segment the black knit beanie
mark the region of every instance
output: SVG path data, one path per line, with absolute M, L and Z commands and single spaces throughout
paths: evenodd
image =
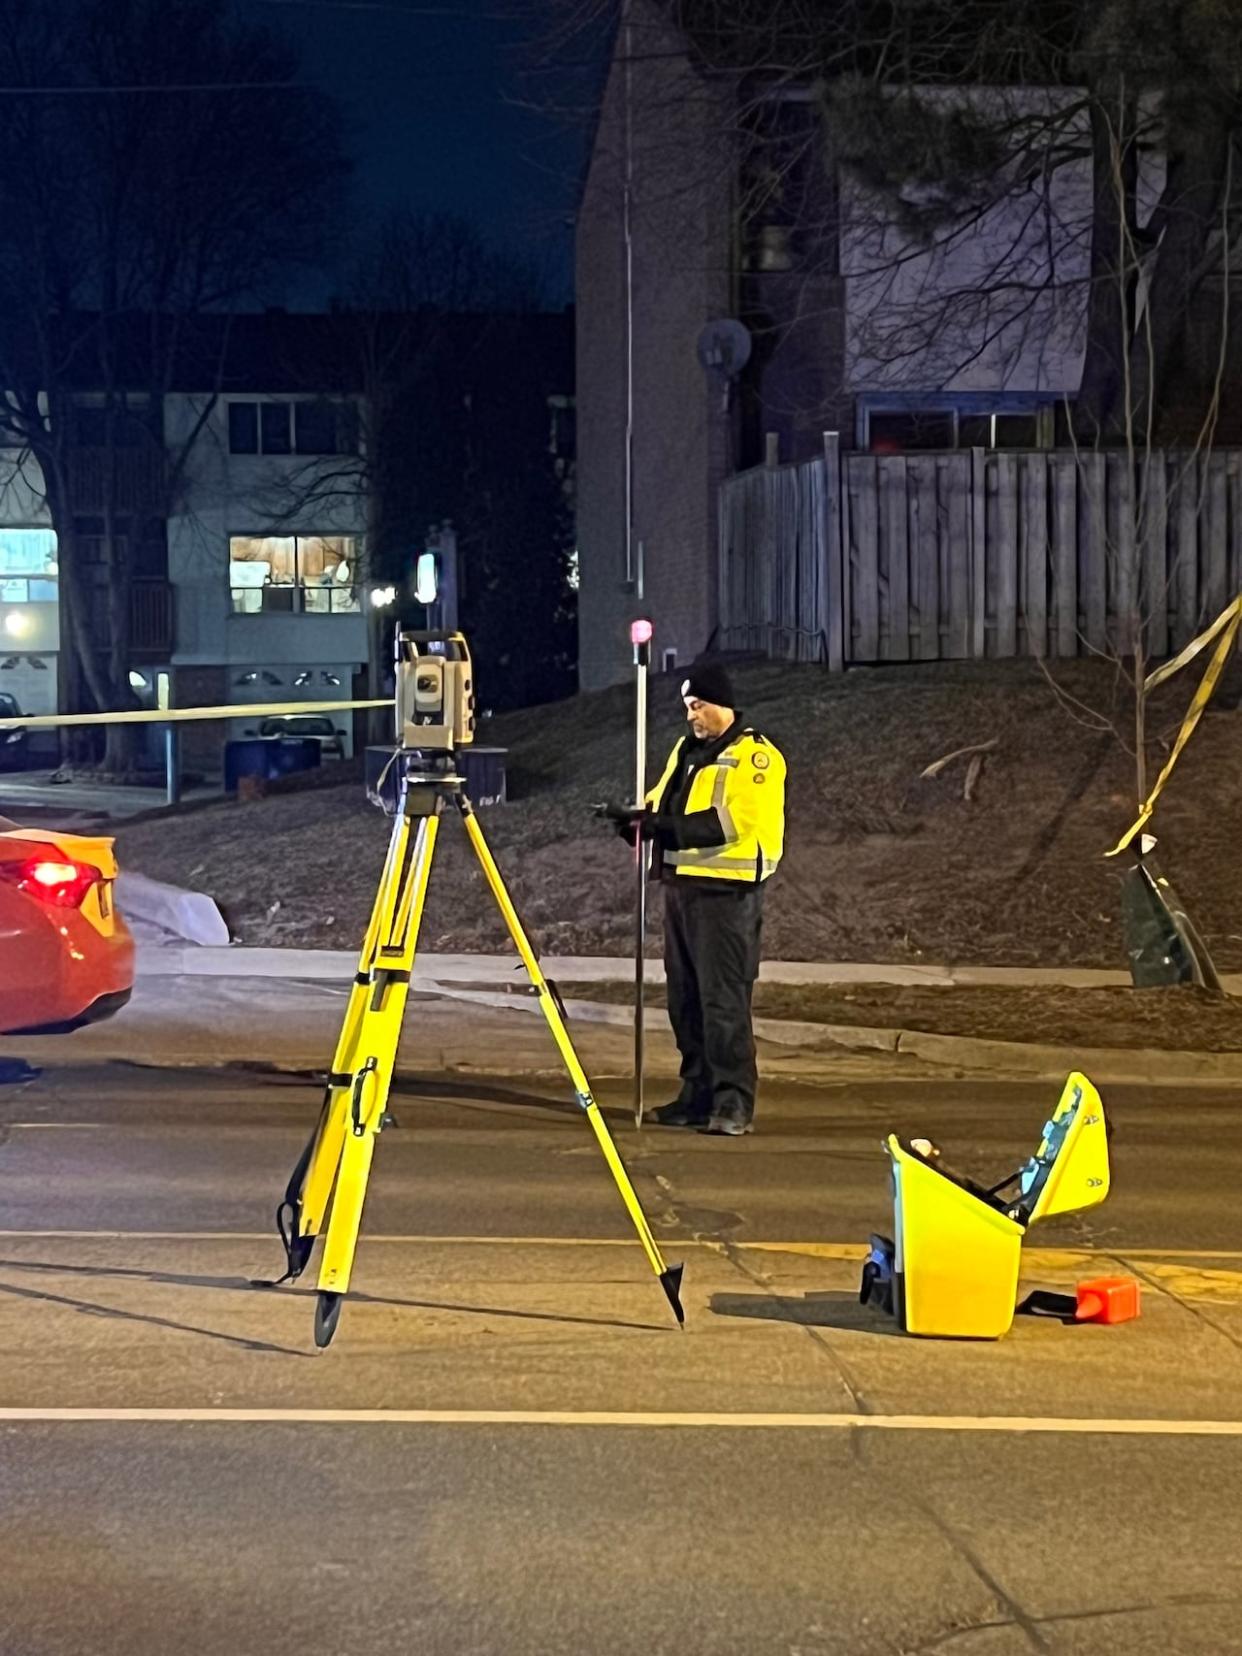
M 692 664 L 680 689 L 683 699 L 692 697 L 717 706 L 732 709 L 736 708 L 734 689 L 727 670 L 722 664 L 709 661 L 700 661 Z

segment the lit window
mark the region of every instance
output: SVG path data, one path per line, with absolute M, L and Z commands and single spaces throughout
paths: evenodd
M 278 612 L 327 615 L 359 612 L 360 604 L 357 582 L 358 550 L 356 536 L 233 536 L 229 543 L 229 579 L 234 613 L 245 614 Z
M 57 567 L 55 531 L 39 529 L 0 528 L 0 575 L 28 575 L 32 576 L 55 575 Z

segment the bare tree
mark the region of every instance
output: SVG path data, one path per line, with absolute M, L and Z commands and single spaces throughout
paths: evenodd
M 701 106 L 718 112 L 712 165 L 730 178 L 741 261 L 765 232 L 797 247 L 788 314 L 755 317 L 774 345 L 821 306 L 840 307 L 843 282 L 853 368 L 893 387 L 958 388 L 982 371 L 1018 382 L 1068 358 L 1077 390 L 1070 411 L 1079 441 L 1123 442 L 1128 389 L 1146 385 L 1156 418 L 1174 405 L 1183 421 L 1201 417 L 1211 390 L 1186 407 L 1186 363 L 1215 360 L 1217 340 L 1211 286 L 1221 266 L 1220 227 L 1239 184 L 1230 162 L 1242 124 L 1242 0 L 782 0 L 565 0 L 557 37 L 566 70 L 552 84 L 562 120 L 588 105 L 589 69 L 567 67 L 599 59 L 604 37 L 636 87 L 659 78 L 660 59 L 680 49 L 712 92 Z M 671 31 L 665 45 L 643 19 L 660 19 Z M 1127 281 L 1113 274 L 1128 257 Z
M 432 525 L 449 519 L 455 524 L 463 589 L 461 613 L 478 649 L 483 688 L 493 705 L 514 705 L 567 693 L 572 677 L 574 633 L 570 571 L 573 537 L 566 478 L 559 472 L 549 395 L 570 393 L 569 371 L 554 385 L 548 382 L 548 355 L 540 343 L 559 327 L 568 339 L 569 319 L 541 311 L 542 282 L 522 258 L 499 253 L 467 222 L 449 215 L 400 213 L 386 221 L 353 276 L 349 302 L 336 308 L 333 352 L 361 401 L 358 440 L 328 460 L 317 458 L 291 468 L 257 505 L 271 533 L 366 499 L 368 518 L 364 563 L 367 580 L 396 587 L 408 621 L 422 615 L 409 594 L 414 562 Z
M 546 308 L 548 284 L 544 275 L 527 255 L 517 255 L 490 244 L 471 221 L 456 213 L 396 209 L 380 222 L 357 263 L 349 285 L 349 302 L 360 309 L 377 312 L 412 313 L 424 307 L 446 311 L 533 312 Z
M 0 181 L 0 204 L 7 230 L 0 251 L 0 432 L 42 494 L 57 536 L 68 707 L 122 708 L 129 700 L 129 598 L 136 544 L 116 528 L 125 513 L 164 517 L 177 496 L 189 451 L 210 415 L 210 401 L 179 451 L 164 450 L 164 401 L 189 372 L 200 391 L 215 384 L 220 329 L 196 331 L 196 321 L 253 303 L 317 258 L 346 174 L 338 115 L 321 93 L 297 85 L 295 55 L 281 38 L 237 22 L 222 0 L 0 0 L 0 128 L 9 162 Z M 102 524 L 103 590 L 87 582 L 75 526 L 85 503 Z M 128 769 L 126 728 L 110 728 L 105 764 L 111 772 Z M 80 441 L 84 392 L 93 406 L 91 455 Z

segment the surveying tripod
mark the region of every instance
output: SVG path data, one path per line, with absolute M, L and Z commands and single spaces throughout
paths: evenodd
M 458 812 L 530 980 L 570 1078 L 650 1264 L 660 1282 L 679 1325 L 685 1325 L 679 1291 L 684 1265 L 666 1265 L 574 1048 L 557 993 L 544 976 L 449 753 L 423 756 L 397 751 L 397 805 L 387 855 L 315 1130 L 293 1171 L 276 1219 L 288 1261 L 283 1282 L 296 1280 L 306 1267 L 327 1217 L 314 1324 L 315 1345 L 323 1348 L 332 1341 L 350 1280 L 376 1139 L 389 1118 L 386 1112 L 441 815 L 449 805 Z

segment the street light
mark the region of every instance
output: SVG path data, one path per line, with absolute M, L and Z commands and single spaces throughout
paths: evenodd
M 395 605 L 398 595 L 395 585 L 371 585 L 369 592 L 369 614 L 367 626 L 367 699 L 380 700 L 384 692 L 380 665 L 387 657 L 384 639 L 391 626 L 386 613 Z M 372 708 L 365 717 L 364 727 L 370 741 L 380 740 L 381 716 Z

